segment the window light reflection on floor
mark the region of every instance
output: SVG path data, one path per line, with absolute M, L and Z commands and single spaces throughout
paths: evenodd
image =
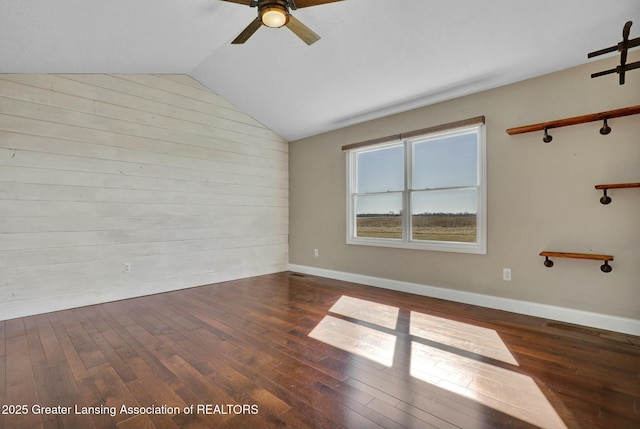
M 411 352 L 406 363 L 412 377 L 446 390 L 532 424 L 542 429 L 568 429 L 532 378 L 524 374 L 504 368 L 504 364 L 518 366 L 518 363 L 495 330 L 412 311 L 407 332 L 401 332 L 397 326 L 400 308 L 351 297 L 342 296 L 329 311 L 339 316 L 326 315 L 308 335 L 314 339 L 389 367 L 404 353 L 396 350 L 398 335 L 410 339 Z M 503 362 L 502 367 L 484 361 L 483 357 Z M 472 355 L 479 355 L 477 360 Z
M 325 316 L 317 326 L 313 329 L 309 335 L 310 337 L 343 350 L 350 352 L 374 361 L 388 367 L 392 366 L 395 349 L 396 336 L 389 334 L 364 326 L 358 325 L 352 322 L 329 316 Z
M 526 375 L 487 363 L 465 357 L 416 342 L 411 342 L 410 373 L 413 377 L 480 403 L 484 405 L 545 429 L 567 429 L 565 425 L 532 378 Z
M 497 360 L 517 366 L 518 363 L 495 330 L 422 313 L 411 311 L 410 334 L 418 337 Z
M 392 330 L 396 328 L 397 321 L 399 313 L 399 308 L 392 306 L 351 297 L 345 296 L 341 296 L 339 300 L 330 308 L 330 312 L 384 327 Z

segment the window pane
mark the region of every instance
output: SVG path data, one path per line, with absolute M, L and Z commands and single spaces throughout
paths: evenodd
M 402 191 L 404 187 L 404 147 L 401 145 L 357 153 L 357 178 L 356 193 L 362 193 L 377 192 Z
M 412 210 L 412 240 L 426 240 L 460 242 L 477 242 L 477 195 L 475 190 L 449 190 L 447 191 L 431 191 L 413 192 L 411 196 Z
M 477 144 L 478 136 L 476 132 L 415 143 L 413 147 L 413 189 L 427 189 L 462 186 L 476 186 L 478 182 L 477 161 Z
M 355 206 L 356 208 L 356 237 L 363 237 L 390 238 L 402 239 L 402 193 L 391 193 L 372 195 L 356 196 Z

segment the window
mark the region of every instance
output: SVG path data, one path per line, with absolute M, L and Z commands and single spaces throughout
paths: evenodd
M 350 145 L 343 148 L 347 151 L 348 193 L 347 244 L 353 244 L 474 253 L 486 253 L 485 145 L 484 130 L 484 117 L 482 123 L 451 129 L 420 133 L 414 132 L 383 143 Z

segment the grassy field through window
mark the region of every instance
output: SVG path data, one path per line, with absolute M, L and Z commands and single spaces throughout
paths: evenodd
M 467 213 L 458 214 L 442 213 L 412 215 L 412 240 L 424 240 L 458 242 L 476 242 L 477 236 L 476 215 Z M 402 217 L 398 215 L 389 215 L 375 214 L 373 215 L 358 215 L 357 220 L 357 237 L 402 239 Z

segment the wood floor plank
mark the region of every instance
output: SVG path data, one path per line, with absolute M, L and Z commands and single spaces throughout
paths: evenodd
M 173 395 L 166 396 L 161 393 L 166 390 L 163 385 L 159 390 L 157 383 L 150 383 L 151 380 L 148 378 L 143 381 L 138 379 L 129 382 L 125 385 L 131 393 L 141 404 L 150 405 L 157 403 L 162 404 L 171 404 L 183 410 L 184 404 L 177 396 Z M 167 414 L 149 415 L 143 424 L 139 418 L 134 418 L 124 421 L 119 424 L 119 428 L 132 427 L 130 428 L 143 427 L 174 429 L 180 428 L 173 419 L 174 413 Z M 134 423 L 139 426 L 132 425 Z
M 116 372 L 120 380 L 125 384 L 135 379 L 135 375 L 125 363 L 116 349 L 121 350 L 121 353 L 126 356 L 133 353 L 129 349 L 127 344 L 122 339 L 111 327 L 106 320 L 99 318 L 94 318 L 86 322 L 88 327 L 89 323 L 92 327 L 88 329 L 95 343 L 109 364 Z
M 6 380 L 6 328 L 6 321 L 0 321 L 0 380 Z M 0 382 L 0 398 L 3 398 L 6 394 L 6 388 L 5 383 Z M 5 402 L 0 402 L 1 403 Z
M 94 409 L 93 413 L 0 415 L 1 428 L 211 428 L 232 429 L 249 427 L 312 429 L 369 428 L 484 429 L 507 428 L 532 429 L 635 429 L 640 426 L 640 338 L 511 313 L 317 277 L 285 272 L 82 308 L 0 322 L 0 403 L 33 406 L 77 406 Z M 177 413 L 120 412 L 122 407 L 168 406 L 177 408 Z M 373 360 L 373 353 L 388 356 L 386 361 Z
M 82 380 L 90 376 L 81 358 L 70 339 L 66 331 L 64 326 L 57 313 L 49 314 L 49 317 L 54 334 L 58 341 L 63 353 L 64 353 L 65 359 L 71 370 L 76 381 Z
M 3 404 L 18 406 L 26 405 L 29 407 L 38 396 L 36 388 L 32 361 L 26 357 L 30 356 L 29 346 L 25 328 L 25 321 L 30 321 L 29 317 L 6 321 L 6 372 L 5 387 L 6 395 Z M 42 422 L 39 417 L 21 407 L 3 416 L 6 427 L 19 429 L 24 428 L 43 428 Z
M 35 389 L 38 397 L 46 397 L 57 398 L 54 388 L 54 376 L 48 363 L 40 335 L 39 334 L 35 316 L 25 319 L 24 324 L 33 375 Z M 55 421 L 49 416 L 39 415 L 43 428 L 48 428 L 55 427 Z M 49 405 L 48 403 L 42 405 Z
M 85 368 L 87 369 L 106 364 L 108 362 L 91 336 L 86 330 L 82 321 L 83 316 L 81 311 L 75 311 L 69 310 L 58 313 L 62 322 L 67 330 L 68 335 L 82 361 Z

